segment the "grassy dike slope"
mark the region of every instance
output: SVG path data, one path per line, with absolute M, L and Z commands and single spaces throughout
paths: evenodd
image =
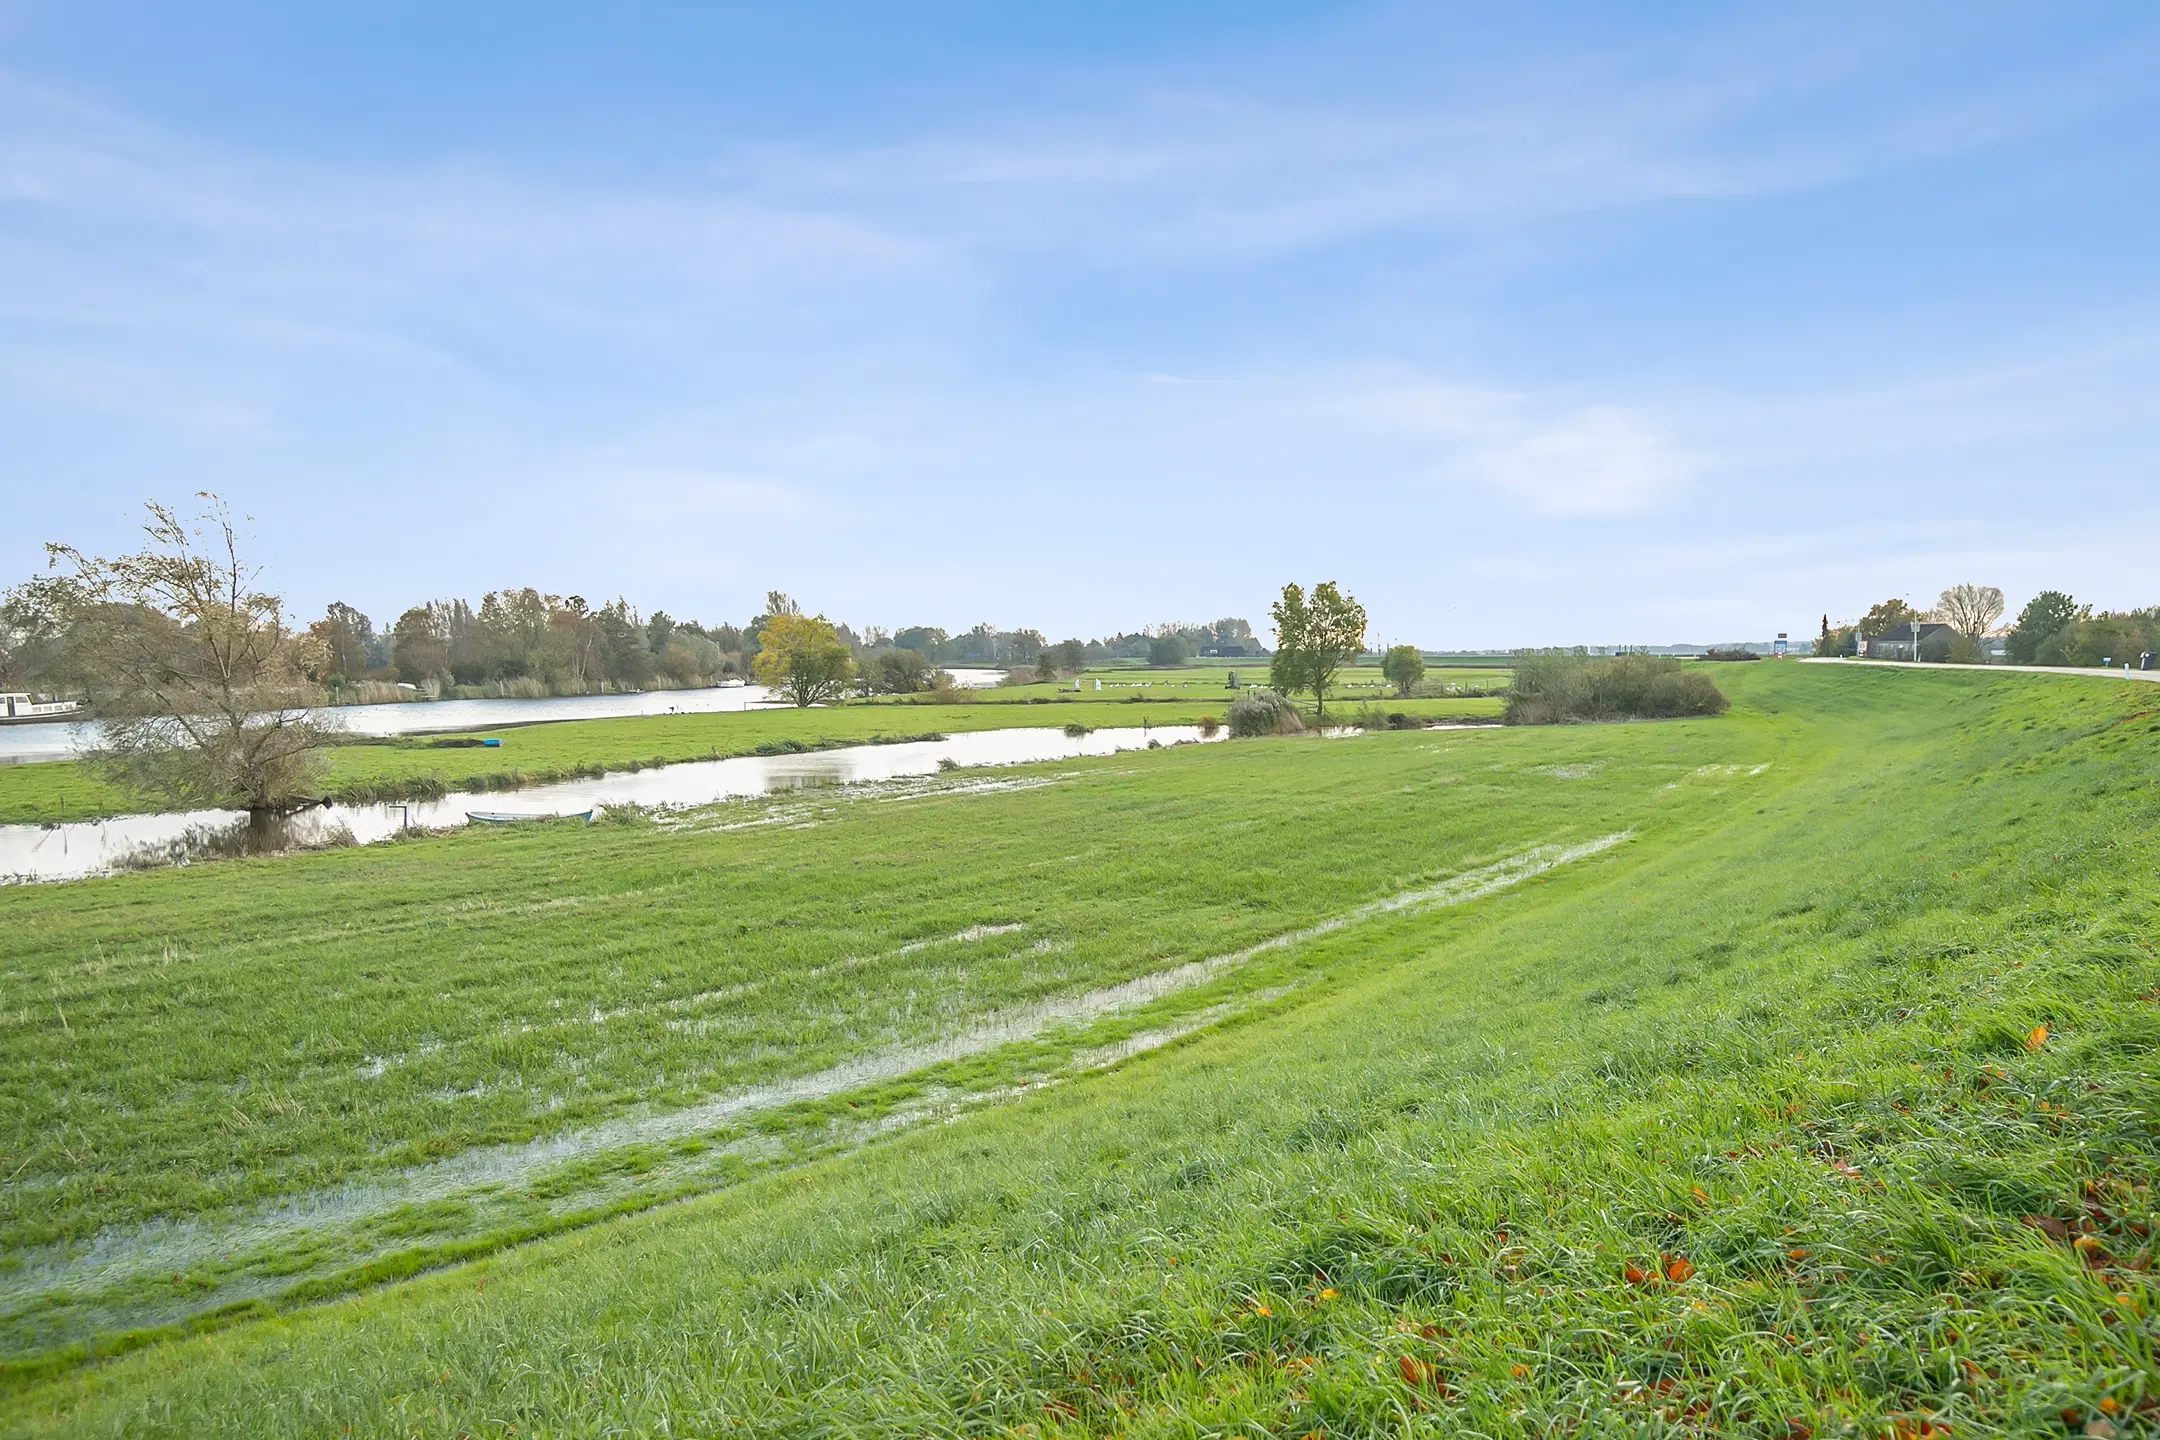
M 1731 674 L 1736 710 L 1722 721 L 1466 737 L 1501 774 L 1582 787 L 1537 837 L 1628 823 L 1634 840 L 1471 905 L 1384 914 L 1301 944 L 1290 987 L 1169 1048 L 841 1156 L 352 1299 L 157 1347 L 10 1396 L 18 1429 L 80 1433 L 406 1434 L 1029 1433 L 1604 1433 L 1671 1425 L 1737 1435 L 1831 1430 L 2038 1434 L 2146 1424 L 2155 1330 L 2148 1271 L 2155 1133 L 2157 728 L 2131 687 L 1974 673 L 1896 677 L 1767 664 Z M 1236 771 L 1234 750 L 1143 757 L 1138 776 L 1213 776 L 1220 794 L 1163 825 L 1234 864 L 1241 845 L 1297 904 L 1332 909 L 1416 874 L 1402 859 L 1359 871 L 1360 837 L 1316 792 L 1236 819 L 1272 826 L 1289 848 L 1214 825 L 1224 802 L 1356 755 L 1416 762 L 1432 736 L 1258 744 Z M 1452 791 L 1374 769 L 1357 800 L 1396 846 Z M 1454 752 L 1422 755 L 1428 780 L 1470 769 Z M 974 801 L 1023 809 L 1063 792 L 1038 790 Z
M 712 1188 L 921 1113 L 930 1086 L 960 1100 L 1286 982 L 1303 953 L 1291 945 L 1211 966 L 1219 958 L 1526 852 L 1723 804 L 1709 787 L 1665 787 L 1706 753 L 1755 753 L 1767 737 L 1738 725 L 1642 732 L 1620 764 L 1603 735 L 1438 734 L 1411 746 L 1320 739 L 1192 747 L 932 778 L 904 785 L 821 789 L 640 821 L 468 830 L 325 854 L 218 864 L 76 884 L 0 889 L 0 922 L 17 940 L 0 987 L 0 1058 L 18 1082 L 0 1091 L 0 1149 L 17 1182 L 1 1190 L 0 1363 L 257 1300 L 288 1300 L 671 1195 Z M 765 1093 L 697 1124 L 668 1117 Z

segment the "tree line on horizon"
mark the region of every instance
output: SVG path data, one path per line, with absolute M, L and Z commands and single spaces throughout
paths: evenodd
M 1988 641 L 2000 639 L 2004 663 L 2083 667 L 2140 662 L 2143 657 L 2160 655 L 2160 606 L 2122 611 L 2096 611 L 2060 590 L 2043 590 L 2027 602 L 2007 628 L 1999 625 L 2006 609 L 2001 589 L 1967 582 L 1942 591 L 1934 608 L 1924 611 L 1896 596 L 1875 604 L 1857 621 L 1834 626 L 1826 613 L 1813 649 L 1818 656 L 1852 656 L 1866 638 L 1898 636 L 1915 624 L 1943 624 L 1949 631 L 1922 638 L 1917 659 L 1945 663 L 1986 663 L 1991 657 Z
M 1050 646 L 1037 631 L 1001 632 L 986 623 L 957 638 L 929 628 L 857 634 L 774 590 L 750 627 L 707 627 L 657 613 L 646 621 L 622 598 L 601 607 L 528 589 L 488 592 L 477 609 L 457 600 L 409 608 L 383 637 L 357 608 L 338 604 L 307 626 L 293 624 L 282 596 L 261 586 L 224 501 L 206 491 L 193 514 L 149 501 L 145 548 L 115 557 L 92 556 L 68 544 L 49 544 L 47 573 L 9 589 L 0 605 L 0 672 L 74 685 L 102 723 L 85 763 L 113 782 L 183 802 L 242 803 L 258 814 L 310 803 L 338 727 L 317 709 L 327 689 L 408 674 L 461 690 L 481 683 L 592 687 L 709 681 L 743 669 L 800 707 L 865 693 L 952 689 L 908 639 L 937 654 L 976 655 L 1047 681 L 1115 653 L 1112 644 L 1072 639 Z M 1311 588 L 1287 583 L 1270 611 L 1277 646 L 1268 655 L 1271 689 L 1233 704 L 1233 734 L 1296 727 L 1286 696 L 1310 693 L 1320 719 L 1337 675 L 1364 652 L 1367 612 L 1333 580 Z M 1678 676 L 1674 663 L 1630 656 L 1630 666 L 1553 661 L 1537 721 L 1613 718 L 1630 713 L 1715 713 L 1723 704 L 1713 685 Z M 1208 625 L 1164 624 L 1114 642 L 1156 664 L 1183 664 L 1200 641 L 1217 651 L 1260 649 L 1247 621 L 1228 617 Z M 1383 674 L 1407 697 L 1425 670 L 1416 648 L 1398 644 L 1383 657 Z M 1716 709 L 1702 708 L 1689 686 L 1717 699 Z M 1240 704 L 1258 724 L 1240 727 Z
M 338 603 L 309 628 L 325 658 L 318 680 L 332 684 L 367 678 L 453 690 L 531 678 L 555 689 L 691 687 L 754 674 L 766 631 L 775 619 L 802 613 L 785 592 L 769 591 L 766 608 L 741 625 L 726 622 L 709 626 L 657 611 L 646 619 L 622 597 L 595 610 L 581 596 L 558 597 L 529 589 L 488 592 L 477 609 L 458 599 L 409 608 L 387 632 L 375 633 L 366 614 Z M 1182 665 L 1199 653 L 1263 654 L 1247 621 L 1230 616 L 1208 624 L 1172 622 L 1096 640 L 1069 639 L 1053 644 L 1036 628 L 1005 630 L 986 622 L 956 634 L 935 626 L 853 628 L 845 622 L 826 621 L 864 675 L 909 676 L 911 656 L 926 674 L 945 667 L 1043 668 L 1046 655 L 1063 674 L 1115 660 L 1138 660 L 1157 665 Z M 898 666 L 873 663 L 893 651 L 902 653 Z
M 47 544 L 47 572 L 10 588 L 0 602 L 0 688 L 40 684 L 84 698 L 101 724 L 85 763 L 113 782 L 183 802 L 240 803 L 257 812 L 306 803 L 339 736 L 315 707 L 350 686 L 428 685 L 432 694 L 515 684 L 559 693 L 703 683 L 746 671 L 802 706 L 849 693 L 950 687 L 924 654 L 894 643 L 911 639 L 932 655 L 1020 667 L 1032 661 L 1042 679 L 1121 652 L 1168 664 L 1190 659 L 1195 639 L 1234 646 L 1253 637 L 1244 620 L 1159 625 L 1112 641 L 1046 643 L 1038 630 L 1001 631 L 986 623 L 958 638 L 930 627 L 856 634 L 774 591 L 748 627 L 679 622 L 660 612 L 645 620 L 623 598 L 602 606 L 529 588 L 489 592 L 477 608 L 458 600 L 411 607 L 384 634 L 356 607 L 338 603 L 305 627 L 294 623 L 282 596 L 260 586 L 261 569 L 245 559 L 236 520 L 219 496 L 203 491 L 193 512 L 148 501 L 144 548 L 114 557 L 93 556 L 67 543 Z
M 400 685 L 431 695 L 475 698 L 699 687 L 755 675 L 763 636 L 776 617 L 800 615 L 800 608 L 781 591 L 768 592 L 766 608 L 743 624 L 679 620 L 661 610 L 645 615 L 621 596 L 603 605 L 525 587 L 488 591 L 476 606 L 458 597 L 411 606 L 385 627 L 354 605 L 335 601 L 312 623 L 292 625 L 278 601 L 284 651 L 295 676 L 331 703 L 392 698 Z M 987 622 L 957 633 L 933 626 L 855 628 L 827 621 L 865 688 L 890 692 L 925 688 L 943 667 L 1033 668 L 1047 675 L 1120 660 L 1178 666 L 1202 653 L 1262 656 L 1268 654 L 1244 619 L 1229 616 L 1212 622 L 1169 622 L 1093 640 L 1073 638 L 1053 644 L 1036 628 L 1003 629 Z M 120 596 L 128 573 L 140 578 L 140 564 L 101 571 L 97 585 L 86 583 L 94 562 L 67 546 L 53 546 L 54 572 L 15 586 L 0 604 L 0 688 L 88 696 L 94 691 L 100 646 L 110 647 L 119 633 L 100 603 L 134 614 L 145 605 Z M 191 530 L 176 510 L 153 506 L 152 536 L 168 551 Z M 226 534 L 222 509 L 208 496 L 212 508 L 192 521 L 214 520 L 208 538 Z M 195 557 L 207 563 L 216 543 Z

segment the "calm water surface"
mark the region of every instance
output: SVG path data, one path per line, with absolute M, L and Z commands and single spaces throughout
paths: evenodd
M 327 707 L 311 712 L 350 734 L 377 736 L 453 731 L 539 722 L 682 713 L 711 713 L 741 711 L 780 703 L 765 686 L 740 686 L 560 698 L 420 701 L 362 706 Z M 95 741 L 95 721 L 0 726 L 0 764 L 70 759 Z M 1004 671 L 964 669 L 949 671 L 962 688 L 981 688 L 997 684 Z
M 244 811 L 212 810 L 127 816 L 66 825 L 0 825 L 0 881 L 58 881 L 238 854 L 260 854 L 349 842 L 367 844 L 390 837 L 406 826 L 434 828 L 463 824 L 474 811 L 555 817 L 619 805 L 651 807 L 688 806 L 818 785 L 865 783 L 935 774 L 947 758 L 962 766 L 1002 765 L 1092 755 L 1202 739 L 1194 725 L 1101 729 L 1079 738 L 1048 727 L 985 731 L 933 741 L 842 748 L 808 754 L 695 762 L 505 792 L 458 792 L 435 801 L 382 805 L 332 805 L 277 819 L 251 819 Z

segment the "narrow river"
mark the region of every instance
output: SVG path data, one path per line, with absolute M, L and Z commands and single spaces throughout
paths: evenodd
M 372 705 L 327 707 L 309 712 L 352 734 L 378 736 L 455 731 L 541 722 L 667 714 L 736 712 L 780 703 L 765 686 L 738 685 L 710 688 L 551 698 L 418 701 Z M 95 722 L 52 722 L 0 726 L 0 764 L 70 759 L 96 742 Z M 987 669 L 958 669 L 949 671 L 961 688 L 983 688 L 997 684 L 1005 672 Z
M 129 816 L 48 826 L 0 825 L 0 882 L 59 881 L 239 854 L 279 852 L 347 842 L 366 844 L 386 839 L 406 827 L 435 828 L 464 824 L 476 812 L 536 817 L 572 815 L 613 806 L 680 807 L 820 785 L 874 782 L 935 774 L 947 759 L 960 766 L 1006 765 L 1115 752 L 1203 739 L 1196 726 L 1105 728 L 1075 738 L 1048 726 L 975 732 L 942 740 L 848 747 L 797 755 L 699 761 L 511 791 L 453 793 L 439 800 L 385 805 L 331 805 L 269 822 L 251 821 L 246 812 L 220 809 Z M 562 702 L 446 702 L 500 704 Z M 381 709 L 444 708 L 415 705 Z

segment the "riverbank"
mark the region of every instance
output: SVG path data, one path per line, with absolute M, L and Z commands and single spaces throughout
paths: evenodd
M 393 737 L 356 737 L 332 750 L 323 794 L 346 804 L 435 797 L 452 790 L 509 790 L 681 762 L 806 751 L 916 737 L 1018 727 L 1084 725 L 1091 728 L 1192 723 L 1222 715 L 1226 701 L 1216 698 L 1097 700 L 1083 696 L 994 700 L 984 695 L 949 705 L 887 700 L 834 706 L 539 722 L 472 731 Z M 0 766 L 0 823 L 47 824 L 178 810 L 98 779 L 71 761 Z M 1500 712 L 1498 700 L 1429 700 L 1389 706 L 1423 713 L 1473 718 Z M 500 738 L 500 747 L 481 747 L 469 742 L 484 737 Z

